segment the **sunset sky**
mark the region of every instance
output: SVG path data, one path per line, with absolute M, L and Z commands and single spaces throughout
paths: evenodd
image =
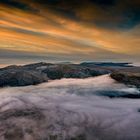
M 135 62 L 139 62 L 140 58 L 140 0 L 0 0 L 0 65 L 15 64 L 22 64 L 26 63 L 44 61 L 48 62 L 69 61 L 77 62 L 84 61 L 111 61 L 116 62 L 120 61 Z

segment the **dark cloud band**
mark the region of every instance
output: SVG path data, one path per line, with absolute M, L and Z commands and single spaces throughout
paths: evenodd
M 138 0 L 123 0 L 125 1 L 119 0 L 70 0 L 27 0 L 29 1 L 24 0 L 20 1 L 16 0 L 1 0 L 0 3 L 3 4 L 13 7 L 21 9 L 25 11 L 33 12 L 37 12 L 40 13 L 41 7 L 44 8 L 48 8 L 55 12 L 61 14 L 59 15 L 65 16 L 74 20 L 82 21 L 92 23 L 104 28 L 122 28 L 126 29 L 127 28 L 131 28 L 139 24 L 140 24 L 140 1 Z M 36 5 L 34 8 L 29 5 L 33 4 Z
M 31 8 L 29 5 L 22 2 L 21 2 L 14 0 L 0 0 L 0 4 L 3 4 L 9 7 L 17 8 L 23 10 L 31 12 L 34 11 L 35 13 L 35 9 Z

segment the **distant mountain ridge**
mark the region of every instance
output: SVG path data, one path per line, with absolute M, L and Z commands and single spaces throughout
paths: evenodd
M 108 62 L 84 62 L 82 63 L 81 64 L 81 65 L 90 66 L 90 65 L 101 66 L 115 67 L 134 67 L 131 65 L 129 65 L 133 63 L 123 63 L 125 62 L 120 63 Z

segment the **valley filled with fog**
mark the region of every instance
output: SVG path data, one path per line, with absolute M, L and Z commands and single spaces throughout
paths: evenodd
M 0 89 L 0 140 L 17 140 L 21 139 L 30 140 L 113 140 L 136 140 L 140 139 L 140 132 L 139 134 L 140 126 L 140 99 L 135 99 L 127 98 L 127 95 L 136 95 L 140 94 L 140 92 L 137 88 L 133 87 L 129 87 L 123 84 L 118 83 L 109 77 L 109 75 L 104 75 L 102 76 L 98 76 L 94 78 L 78 79 L 67 79 L 55 80 L 35 86 L 19 87 L 6 87 Z

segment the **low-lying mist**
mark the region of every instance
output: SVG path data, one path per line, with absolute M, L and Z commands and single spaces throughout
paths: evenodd
M 140 94 L 139 90 L 134 87 L 128 87 L 122 84 L 117 83 L 107 75 L 99 76 L 99 77 L 83 79 L 66 79 L 51 81 L 47 83 L 41 84 L 37 86 L 19 87 L 8 87 L 0 89 L 0 140 L 136 140 L 140 139 L 140 132 L 139 134 L 140 126 L 140 103 L 139 99 L 135 99 L 127 98 L 127 95 L 136 95 Z

